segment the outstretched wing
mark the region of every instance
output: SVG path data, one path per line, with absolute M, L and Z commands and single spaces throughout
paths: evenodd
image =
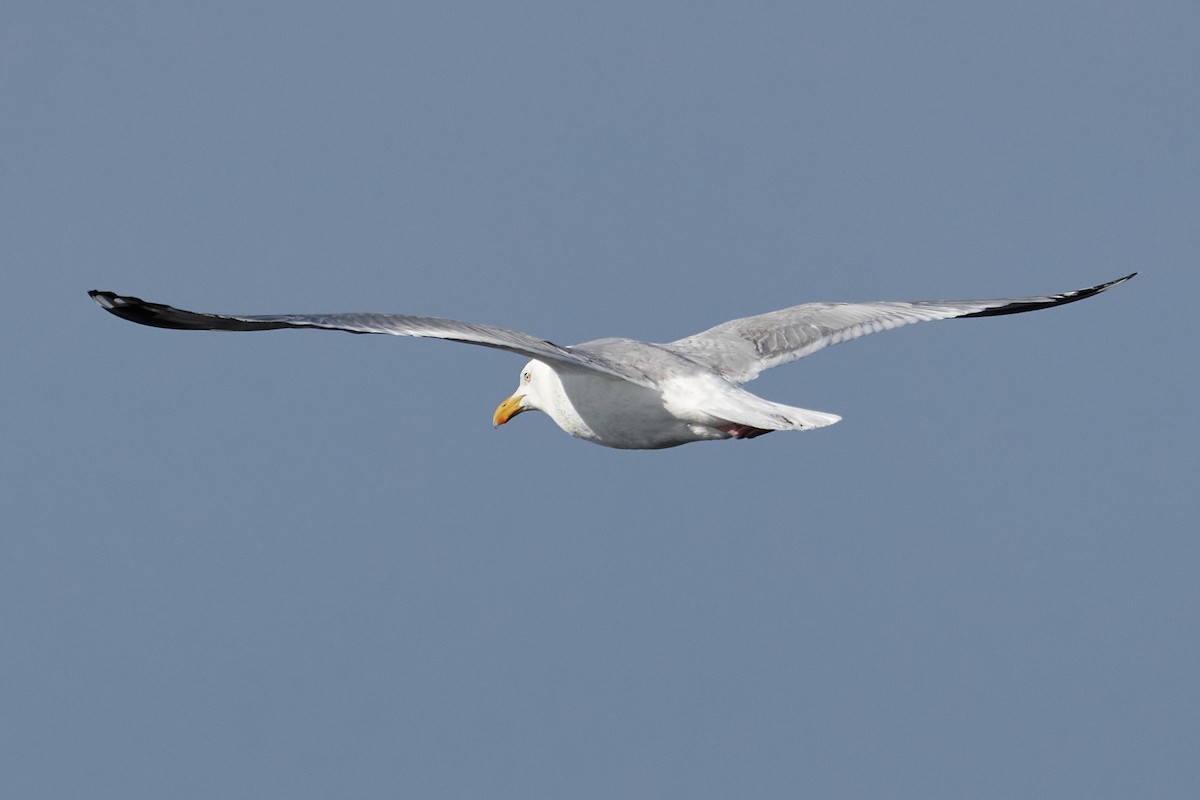
M 110 292 L 93 290 L 88 293 L 97 303 L 114 315 L 133 322 L 154 327 L 183 330 L 253 331 L 283 329 L 309 329 L 334 330 L 362 334 L 382 334 L 441 339 L 501 349 L 531 358 L 569 364 L 602 372 L 640 384 L 646 384 L 645 377 L 625 369 L 619 364 L 595 355 L 579 352 L 524 333 L 494 326 L 445 319 L 395 314 L 358 313 L 333 314 L 235 315 L 193 312 Z
M 1043 296 L 979 300 L 849 303 L 808 303 L 764 314 L 729 321 L 697 334 L 669 343 L 665 347 L 714 369 L 730 380 L 739 383 L 751 380 L 762 371 L 806 356 L 829 345 L 917 322 L 964 317 L 982 317 L 1019 313 L 1066 304 L 1092 296 L 1131 279 L 1137 272 L 1125 277 L 1086 289 Z

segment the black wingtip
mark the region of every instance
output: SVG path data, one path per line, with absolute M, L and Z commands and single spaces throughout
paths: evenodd
M 1095 295 L 1130 280 L 1139 273 L 1133 272 L 1126 276 L 1091 287 L 1073 292 L 1066 293 L 1062 296 L 1071 296 L 1071 299 L 1081 299 Z
M 88 295 L 107 311 L 116 316 L 131 322 L 154 327 L 179 330 L 193 330 L 212 328 L 200 316 L 165 305 L 146 301 L 136 297 L 119 295 L 109 291 L 91 290 Z
M 117 316 L 125 317 L 127 308 L 137 307 L 146 305 L 144 301 L 133 297 L 122 296 L 110 291 L 90 290 L 88 294 L 98 305 Z
M 141 324 L 163 327 L 169 327 L 156 320 L 154 314 L 150 313 L 150 304 L 136 297 L 122 296 L 110 291 L 90 290 L 88 293 L 91 298 L 107 311 L 118 317 Z
M 962 318 L 997 316 L 1020 313 L 1063 305 L 1091 297 L 1129 280 L 1136 276 L 1138 272 L 1133 272 L 1123 277 L 1088 288 L 1036 298 L 1029 298 L 1000 305 L 978 312 L 961 315 Z

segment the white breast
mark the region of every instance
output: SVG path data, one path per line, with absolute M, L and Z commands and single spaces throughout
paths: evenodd
M 703 439 L 726 438 L 721 432 L 684 422 L 667 411 L 660 392 L 591 370 L 569 368 L 556 365 L 557 369 L 548 367 L 538 376 L 541 407 L 561 429 L 573 436 L 614 448 L 654 449 L 674 446 Z

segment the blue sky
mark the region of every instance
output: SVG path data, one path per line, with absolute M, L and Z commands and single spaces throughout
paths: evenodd
M 1194 3 L 820 4 L 307 3 L 101 4 L 9 2 L 0 38 L 5 300 L 0 465 L 5 533 L 0 538 L 0 793 L 7 797 L 798 798 L 1195 797 L 1200 790 L 1199 453 L 1195 426 L 1200 146 Z M 807 301 L 996 297 L 1078 289 L 1137 270 L 1139 278 L 1097 298 L 1040 314 L 925 324 L 840 346 L 764 375 L 752 388 L 772 400 L 842 414 L 832 429 L 648 452 L 615 452 L 573 440 L 533 413 L 492 431 L 490 412 L 514 387 L 521 358 L 449 343 L 314 333 L 204 334 L 143 329 L 108 317 L 85 294 L 103 288 L 202 310 L 254 313 L 392 311 L 490 322 L 567 343 L 610 335 L 668 341 L 728 319 Z

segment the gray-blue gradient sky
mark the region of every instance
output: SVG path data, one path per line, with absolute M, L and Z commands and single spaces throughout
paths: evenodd
M 1200 7 L 1191 2 L 827 3 L 98 3 L 12 0 L 0 28 L 4 296 L 0 356 L 0 796 L 16 798 L 1087 798 L 1200 797 L 1200 459 L 1196 423 L 1200 221 Z M 112 319 L 84 294 L 106 288 L 201 310 L 243 312 L 397 311 L 501 324 L 566 343 L 608 335 L 670 340 L 727 319 L 806 301 L 991 297 L 1078 289 L 1137 270 L 1135 281 L 1077 305 L 1018 317 L 929 323 L 839 346 L 766 375 L 752 387 L 770 399 L 842 414 L 833 429 L 648 452 L 615 452 L 573 440 L 533 413 L 492 431 L 490 412 L 515 386 L 519 357 L 447 343 L 317 333 L 209 334 L 151 330 Z

